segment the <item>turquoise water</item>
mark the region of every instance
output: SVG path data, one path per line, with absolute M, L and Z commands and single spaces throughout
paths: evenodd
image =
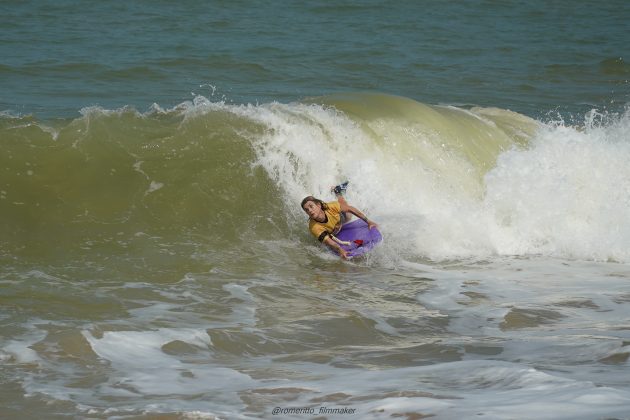
M 560 419 L 627 418 L 630 408 L 630 224 L 630 73 L 627 23 L 630 17 L 629 2 L 409 1 L 316 2 L 168 1 L 107 2 L 59 1 L 0 1 L 0 418 L 49 419 L 225 419 L 312 418 Z M 377 222 L 385 240 L 364 259 L 341 262 L 308 234 L 306 217 L 297 204 L 308 194 L 331 200 L 330 186 L 349 179 L 347 200 Z
M 52 117 L 75 115 L 81 107 L 99 105 L 110 109 L 129 105 L 144 111 L 153 103 L 169 108 L 197 94 L 238 103 L 289 102 L 337 92 L 369 91 L 399 95 L 427 103 L 464 104 L 503 107 L 535 117 L 556 110 L 582 112 L 592 108 L 620 110 L 627 102 L 630 94 L 627 22 L 630 6 L 626 1 L 589 2 L 501 1 L 443 2 L 439 1 L 277 2 L 255 5 L 248 2 L 164 1 L 142 1 L 110 4 L 102 1 L 4 1 L 1 6 L 2 42 L 0 46 L 0 109 Z

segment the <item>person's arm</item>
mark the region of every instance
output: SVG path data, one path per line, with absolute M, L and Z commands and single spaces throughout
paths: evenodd
M 363 213 L 354 207 L 349 205 L 346 200 L 342 197 L 338 197 L 338 201 L 342 212 L 349 212 L 353 214 L 367 223 L 370 230 L 374 227 L 378 227 L 378 225 L 372 221 L 367 218 Z
M 324 238 L 323 243 L 325 244 L 331 248 L 337 251 L 341 258 L 346 259 L 348 259 L 347 253 L 348 252 L 344 249 L 328 235 Z

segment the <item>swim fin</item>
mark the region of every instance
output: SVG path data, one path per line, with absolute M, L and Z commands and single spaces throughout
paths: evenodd
M 345 192 L 349 183 L 349 181 L 344 182 L 332 188 L 331 191 L 334 192 L 335 195 L 343 195 Z

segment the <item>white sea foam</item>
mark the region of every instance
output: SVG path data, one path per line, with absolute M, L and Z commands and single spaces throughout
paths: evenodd
M 628 375 L 628 250 L 624 216 L 628 214 L 627 116 L 579 128 L 560 123 L 542 126 L 526 147 L 517 146 L 483 153 L 493 165 L 482 171 L 465 158 L 481 160 L 469 150 L 435 142 L 439 135 L 411 127 L 395 128 L 385 119 L 361 122 L 331 108 L 306 104 L 246 106 L 204 103 L 200 99 L 182 111 L 194 118 L 206 112 L 230 112 L 264 127 L 251 140 L 259 164 L 281 188 L 291 231 L 304 232 L 287 242 L 262 241 L 259 245 L 278 249 L 284 262 L 287 247 L 301 246 L 316 259 L 329 257 L 305 237 L 305 217 L 297 204 L 306 193 L 330 198 L 329 187 L 341 179 L 350 179 L 347 199 L 380 223 L 386 241 L 372 255 L 387 268 L 347 264 L 294 264 L 284 272 L 265 259 L 254 279 L 225 271 L 227 264 L 184 276 L 185 280 L 170 285 L 130 280 L 116 296 L 125 304 L 119 319 L 79 327 L 85 339 L 71 355 L 85 357 L 84 364 L 57 360 L 59 337 L 45 335 L 51 326 L 28 324 L 36 333 L 17 334 L 3 345 L 0 359 L 25 371 L 16 372 L 25 393 L 72 401 L 83 411 L 106 416 L 173 413 L 223 418 L 266 418 L 275 406 L 352 407 L 361 418 L 390 418 L 422 413 L 440 418 L 566 418 L 621 417 L 630 410 Z M 51 281 L 34 267 L 25 281 Z M 433 150 L 435 163 L 413 155 Z M 354 341 L 346 336 L 355 325 L 361 340 Z M 104 284 L 99 291 L 107 294 L 120 288 Z M 462 113 L 476 124 L 486 124 L 484 120 Z M 497 129 L 494 119 L 480 128 Z M 142 160 L 136 159 L 135 170 L 142 173 Z M 623 263 L 596 262 L 610 257 Z M 440 260 L 428 264 L 426 256 Z M 42 373 L 28 372 L 34 365 Z M 330 346 L 317 343 L 323 337 Z
M 328 188 L 341 180 L 350 179 L 347 200 L 380 222 L 392 254 L 422 255 L 440 259 L 471 256 L 539 254 L 569 258 L 630 261 L 630 226 L 625 222 L 630 208 L 630 144 L 627 140 L 630 123 L 628 113 L 598 126 L 588 123 L 584 129 L 560 124 L 543 125 L 525 148 L 515 146 L 499 154 L 497 161 L 476 164 L 490 164 L 484 177 L 478 179 L 478 171 L 459 148 L 464 139 L 442 139 L 439 132 L 431 134 L 429 130 L 404 130 L 387 120 L 369 122 L 370 130 L 333 109 L 312 105 L 272 105 L 256 107 L 225 107 L 230 111 L 264 124 L 269 129 L 262 138 L 255 139 L 259 163 L 286 193 L 286 204 L 297 223 L 303 223 L 303 217 L 297 205 L 302 197 L 309 194 L 333 200 Z M 477 152 L 468 150 L 472 159 L 492 159 L 481 143 Z M 476 124 L 486 124 L 484 130 L 498 130 L 493 123 L 480 119 Z M 456 120 L 455 128 L 472 122 Z
M 630 206 L 630 167 L 626 164 L 630 158 L 630 144 L 627 140 L 630 129 L 630 118 L 626 115 L 622 120 L 607 127 L 588 127 L 582 131 L 562 125 L 546 127 L 533 141 L 531 149 L 509 151 L 502 155 L 497 166 L 486 177 L 487 192 L 483 208 L 490 218 L 490 240 L 500 254 L 542 254 L 589 259 L 630 261 L 630 226 L 626 221 Z
M 100 339 L 85 330 L 83 334 L 96 354 L 113 365 L 119 373 L 111 378 L 109 385 L 117 389 L 124 385 L 123 389 L 133 389 L 139 392 L 155 395 L 181 394 L 207 392 L 213 389 L 225 389 L 228 383 L 232 387 L 241 387 L 250 382 L 249 377 L 232 369 L 207 364 L 201 369 L 195 369 L 190 365 L 182 362 L 176 357 L 164 352 L 163 346 L 174 341 L 185 343 L 204 349 L 212 345 L 206 330 L 186 329 L 160 329 L 156 331 L 113 331 L 104 333 Z

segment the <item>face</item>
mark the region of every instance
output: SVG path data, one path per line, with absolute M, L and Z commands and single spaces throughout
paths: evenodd
M 322 210 L 320 205 L 317 203 L 312 201 L 308 201 L 304 204 L 303 209 L 310 218 L 316 220 L 323 220 L 325 217 L 324 211 Z

